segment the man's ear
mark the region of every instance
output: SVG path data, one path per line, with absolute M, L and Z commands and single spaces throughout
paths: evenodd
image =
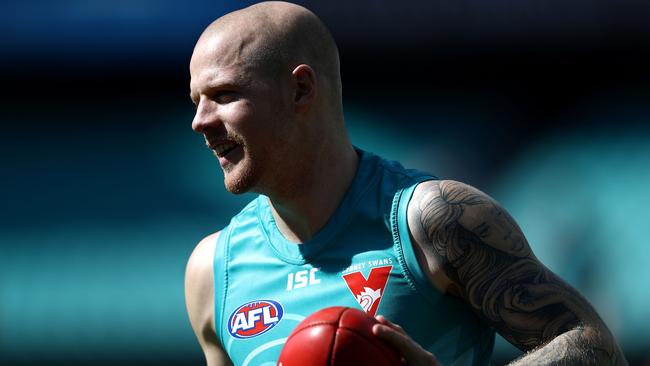
M 309 66 L 305 64 L 300 64 L 292 72 L 295 87 L 295 91 L 293 101 L 295 107 L 297 111 L 303 111 L 308 109 L 316 98 L 317 92 L 317 86 L 316 75 L 313 69 Z

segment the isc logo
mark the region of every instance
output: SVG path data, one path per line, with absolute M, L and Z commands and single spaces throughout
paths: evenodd
M 286 291 L 290 291 L 294 289 L 305 288 L 303 287 L 309 286 L 316 285 L 320 283 L 320 279 L 316 278 L 316 273 L 320 270 L 317 268 L 313 268 L 309 270 L 303 270 L 288 274 Z
M 229 319 L 228 326 L 229 333 L 234 337 L 239 338 L 251 338 L 263 334 L 271 329 L 282 319 L 283 313 L 283 309 L 281 304 L 272 300 L 257 300 L 245 304 L 236 309 L 231 315 Z

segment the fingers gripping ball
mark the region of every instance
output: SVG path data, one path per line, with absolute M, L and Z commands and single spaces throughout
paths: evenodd
M 395 350 L 372 333 L 372 326 L 377 323 L 376 319 L 361 310 L 344 307 L 330 307 L 321 310 L 311 315 L 302 321 L 290 335 L 280 354 L 278 366 L 341 366 L 358 365 L 391 366 L 402 365 L 401 358 Z

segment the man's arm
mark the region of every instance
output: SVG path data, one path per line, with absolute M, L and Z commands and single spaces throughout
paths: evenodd
M 186 268 L 185 281 L 185 295 L 186 305 L 190 321 L 199 343 L 205 355 L 208 366 L 219 366 L 232 365 L 231 361 L 221 346 L 216 334 L 214 322 L 214 297 L 213 264 L 214 252 L 219 232 L 204 238 L 196 247 L 191 255 Z
M 409 227 L 419 253 L 419 259 L 434 284 L 444 292 L 462 298 L 506 339 L 528 354 L 516 361 L 513 365 L 550 364 L 604 364 L 623 365 L 627 364 L 611 333 L 587 300 L 537 260 L 520 229 L 508 213 L 490 197 L 470 186 L 454 181 L 432 181 L 419 184 L 409 206 Z

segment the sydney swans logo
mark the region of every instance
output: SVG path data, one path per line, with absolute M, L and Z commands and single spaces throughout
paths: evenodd
M 374 317 L 378 308 L 393 265 L 385 266 L 372 268 L 367 279 L 363 275 L 360 271 L 350 273 L 343 276 L 345 282 L 362 309 Z

